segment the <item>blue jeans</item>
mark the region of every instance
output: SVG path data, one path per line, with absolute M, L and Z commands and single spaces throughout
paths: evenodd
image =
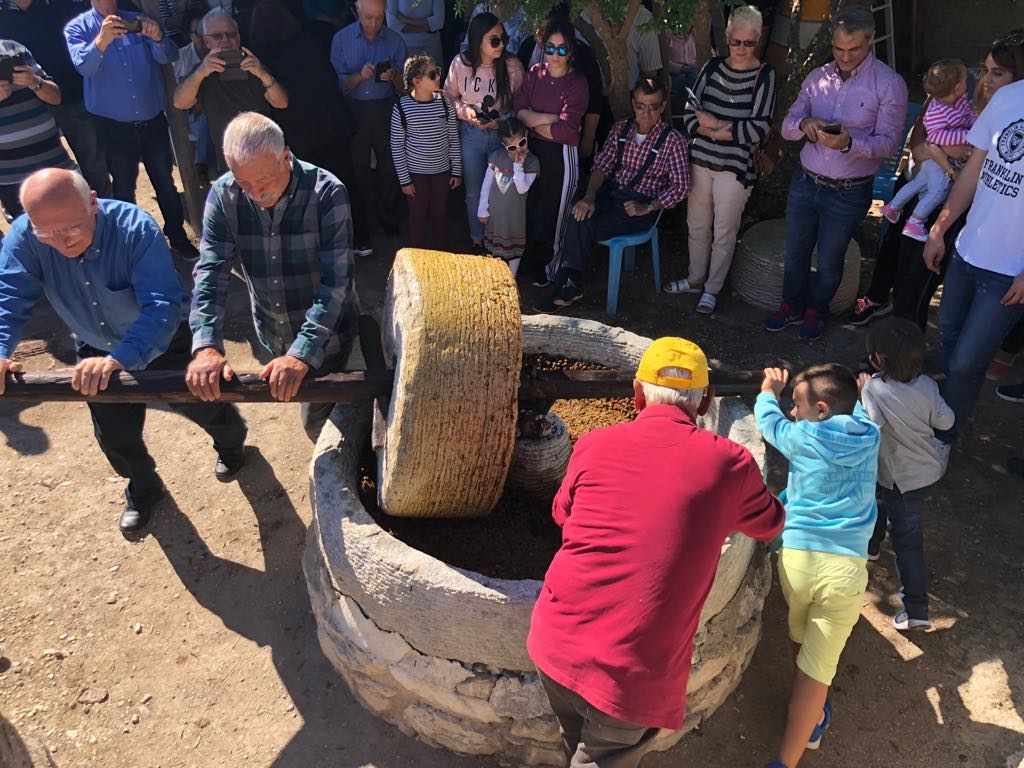
M 911 618 L 925 620 L 929 619 L 928 606 L 928 574 L 923 551 L 922 505 L 926 488 L 902 493 L 895 485 L 891 490 L 878 485 L 877 490 L 878 513 L 870 549 L 876 549 L 884 539 L 887 523 L 892 525 L 892 541 L 899 577 L 902 583 L 904 608 Z
M 932 160 L 926 160 L 921 166 L 914 178 L 902 187 L 894 196 L 888 205 L 895 209 L 902 209 L 916 196 L 918 200 L 913 210 L 913 217 L 925 221 L 945 200 L 952 182 L 939 164 Z
M 501 148 L 501 143 L 495 130 L 482 130 L 463 121 L 459 123 L 463 170 L 463 182 L 470 236 L 475 243 L 482 243 L 484 236 L 484 228 L 477 216 L 481 188 L 486 171 L 488 156 L 494 151 Z
M 1003 340 L 1024 315 L 1024 304 L 1005 306 L 999 303 L 1015 278 L 972 266 L 954 251 L 947 271 L 939 315 L 939 325 L 943 348 L 945 379 L 941 386 L 942 395 L 956 414 L 955 432 L 960 430 L 973 413 L 986 370 Z
M 846 250 L 850 241 L 866 215 L 871 203 L 872 184 L 868 182 L 848 190 L 838 190 L 818 185 L 802 171 L 793 178 L 789 191 L 786 213 L 786 232 L 783 301 L 800 314 L 807 308 L 816 308 L 821 318 L 827 317 L 830 303 L 841 282 Z M 817 246 L 817 274 L 811 273 L 811 256 Z

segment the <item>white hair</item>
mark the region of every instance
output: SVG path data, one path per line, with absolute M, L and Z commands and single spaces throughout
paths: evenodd
M 30 182 L 35 183 L 38 179 L 46 178 L 50 183 L 50 191 L 69 183 L 72 190 L 78 194 L 87 206 L 91 203 L 92 190 L 83 176 L 78 171 L 60 171 L 60 169 L 47 168 L 35 172 L 25 179 L 19 187 L 19 201 L 24 209 L 25 196 L 24 191 Z
M 234 30 L 237 32 L 239 28 L 237 23 L 232 14 L 220 7 L 216 7 L 204 15 L 200 23 L 200 30 L 201 34 L 207 34 L 208 23 L 218 19 L 225 19 L 230 22 Z
M 223 141 L 223 153 L 227 162 L 240 165 L 266 154 L 280 155 L 286 147 L 283 131 L 274 121 L 263 115 L 253 112 L 243 112 L 231 120 L 224 132 Z
M 639 381 L 647 405 L 664 404 L 680 407 L 695 418 L 706 391 L 706 388 L 690 389 L 680 389 Z M 659 375 L 675 378 L 688 379 L 692 376 L 690 371 L 675 367 L 668 367 L 660 370 Z
M 763 16 L 761 12 L 757 7 L 750 5 L 746 5 L 735 8 L 732 12 L 728 20 L 726 27 L 727 36 L 732 29 L 739 27 L 743 27 L 755 32 L 760 36 L 763 29 Z

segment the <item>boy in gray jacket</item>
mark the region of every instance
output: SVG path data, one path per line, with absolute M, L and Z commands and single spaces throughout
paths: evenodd
M 949 446 L 936 436 L 952 428 L 955 420 L 954 412 L 943 399 L 934 380 L 922 374 L 925 337 L 915 324 L 904 319 L 890 318 L 874 327 L 866 338 L 869 359 L 878 372 L 871 376 L 865 373 L 861 399 L 868 414 L 881 430 L 877 491 L 878 515 L 868 550 L 869 559 L 876 560 L 889 523 L 892 527 L 892 541 L 898 572 L 903 585 L 903 610 L 894 617 L 893 625 L 897 630 L 929 629 L 927 570 L 923 553 L 922 502 L 928 488 L 943 477 L 948 463 Z

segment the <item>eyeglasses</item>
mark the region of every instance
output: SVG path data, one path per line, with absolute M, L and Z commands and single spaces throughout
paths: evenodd
M 519 150 L 526 148 L 528 144 L 528 140 L 524 136 L 518 143 L 514 144 L 504 144 L 505 149 L 511 154 L 513 154 Z
M 568 57 L 569 53 L 568 46 L 564 45 L 556 46 L 548 42 L 544 47 L 544 54 L 550 56 L 556 54 L 561 57 Z
M 229 41 L 238 38 L 239 34 L 236 32 L 230 31 L 226 32 L 204 33 L 203 36 L 215 41 Z
M 32 226 L 32 232 L 39 241 L 56 241 L 64 239 L 77 237 L 85 232 L 86 228 L 85 223 L 52 230 L 39 230 Z
M 758 41 L 750 40 L 741 40 L 729 38 L 728 41 L 728 45 L 731 47 L 741 47 L 749 49 L 753 49 L 758 43 Z
M 507 35 L 493 35 L 488 38 L 489 45 L 493 48 L 497 48 L 502 47 L 507 44 L 508 39 Z

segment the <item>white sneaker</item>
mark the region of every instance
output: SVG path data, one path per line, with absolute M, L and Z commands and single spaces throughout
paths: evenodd
M 892 618 L 892 625 L 896 630 L 905 631 L 918 629 L 931 630 L 933 626 L 930 620 L 911 619 L 906 611 L 902 611 Z
M 696 308 L 697 313 L 709 315 L 713 313 L 716 307 L 716 296 L 705 291 L 701 296 Z

